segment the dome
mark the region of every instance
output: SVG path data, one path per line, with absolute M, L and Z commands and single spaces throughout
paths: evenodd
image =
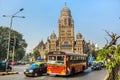
M 82 34 L 78 32 L 76 36 L 78 38 L 82 38 Z
M 52 36 L 56 36 L 56 34 L 54 32 L 50 35 Z
M 61 15 L 64 16 L 71 16 L 71 12 L 69 8 L 68 7 L 64 7 L 61 12 Z
M 56 34 L 53 32 L 51 35 L 51 39 L 52 39 L 56 38 Z
M 62 12 L 70 12 L 70 9 L 68 7 L 64 7 L 62 10 Z

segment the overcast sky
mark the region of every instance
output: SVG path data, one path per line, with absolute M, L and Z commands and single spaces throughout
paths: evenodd
M 19 18 L 14 18 L 13 20 L 13 24 L 12 29 L 13 29 L 23 34 L 23 36 L 27 43 L 28 43 L 27 52 L 31 52 L 34 47 L 37 46 L 40 41 L 43 40 L 46 42 L 48 36 L 50 36 L 53 31 L 55 32 L 58 37 L 58 19 L 60 18 L 60 14 L 61 10 L 65 7 L 65 2 L 67 3 L 67 7 L 71 10 L 72 17 L 74 21 L 75 35 L 79 32 L 83 35 L 83 37 L 88 43 L 89 39 L 91 43 L 92 42 L 97 43 L 99 47 L 103 47 L 106 42 L 105 37 L 109 40 L 109 38 L 105 32 L 104 30 L 108 30 L 106 31 L 117 33 L 119 36 L 120 34 L 120 18 L 119 20 L 120 14 L 120 0 L 0 0 L 0 26 L 5 26 L 9 27 L 10 22 L 10 18 L 4 17 L 1 16 L 4 15 L 11 15 L 18 11 L 19 9 L 24 8 L 24 10 L 16 15 L 19 16 L 23 16 L 27 17 L 25 19 Z

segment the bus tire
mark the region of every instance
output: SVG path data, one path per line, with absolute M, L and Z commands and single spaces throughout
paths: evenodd
M 75 68 L 72 68 L 71 74 L 73 75 L 75 72 Z
M 85 68 L 85 66 L 82 67 L 82 72 L 84 72 Z

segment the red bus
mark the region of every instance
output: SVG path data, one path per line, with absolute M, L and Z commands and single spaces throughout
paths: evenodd
M 60 75 L 65 75 L 63 76 L 69 75 L 80 72 L 84 71 L 88 66 L 87 67 L 88 63 L 88 59 L 87 61 L 88 57 L 86 54 L 78 54 L 74 53 L 60 52 L 55 51 L 53 52 L 49 52 L 47 58 L 47 74 Z

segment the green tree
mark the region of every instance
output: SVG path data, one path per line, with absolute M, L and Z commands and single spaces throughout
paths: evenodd
M 95 57 L 95 60 L 98 55 L 98 53 L 99 51 L 92 50 L 92 56 Z
M 108 40 L 106 38 L 107 42 L 107 43 L 104 48 L 99 51 L 99 54 L 97 58 L 99 60 L 104 60 L 107 68 L 109 72 L 109 75 L 110 79 L 108 80 L 119 80 L 118 75 L 119 68 L 120 64 L 120 44 L 118 45 L 116 45 L 117 40 L 120 38 L 120 36 L 116 35 L 118 34 L 112 33 L 110 35 L 110 33 L 106 31 L 106 32 L 111 39 L 111 40 L 108 44 Z
M 22 59 L 25 54 L 25 49 L 27 46 L 27 44 L 25 40 L 23 39 L 23 35 L 18 32 L 14 30 L 11 30 L 11 38 L 14 38 L 15 35 L 17 40 L 18 38 L 19 43 L 18 44 L 16 48 L 15 46 L 15 60 L 19 60 Z M 8 39 L 9 31 L 10 29 L 6 27 L 0 26 L 0 57 L 1 55 L 0 60 L 4 60 L 6 58 L 8 46 Z M 10 50 L 9 59 L 12 59 L 13 49 L 13 45 L 10 45 Z
M 7 52 L 7 39 L 8 35 L 6 35 L 7 33 L 7 28 L 3 29 L 4 28 L 0 27 L 0 57 L 1 55 L 0 60 L 1 60 L 5 59 L 6 55 L 5 53 Z
M 40 58 L 40 53 L 38 49 L 35 49 L 33 53 L 33 55 L 35 59 L 36 60 L 39 56 Z

